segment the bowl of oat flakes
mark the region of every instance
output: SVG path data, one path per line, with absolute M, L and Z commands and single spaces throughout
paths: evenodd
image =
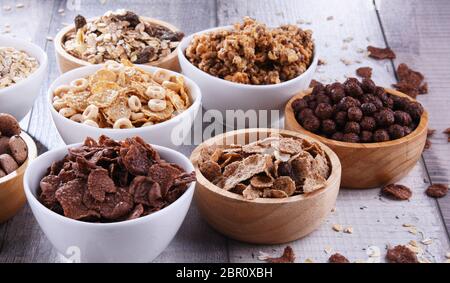
M 0 36 L 0 112 L 10 113 L 19 121 L 26 115 L 31 108 L 35 99 L 39 93 L 41 86 L 47 67 L 47 55 L 41 48 L 31 42 L 20 39 L 7 36 Z
M 187 77 L 175 72 L 145 65 L 134 65 L 129 62 L 124 64 L 113 61 L 107 61 L 106 63 L 87 66 L 75 69 L 63 74 L 54 81 L 48 91 L 47 103 L 57 130 L 66 144 L 81 142 L 87 137 L 97 138 L 101 135 L 107 135 L 115 139 L 122 139 L 137 135 L 149 140 L 154 144 L 174 147 L 180 144 L 188 134 L 201 105 L 201 93 L 199 87 Z
M 214 137 L 199 145 L 192 153 L 191 160 L 195 167 L 197 180 L 195 195 L 196 204 L 203 218 L 215 229 L 231 238 L 245 242 L 261 244 L 276 244 L 288 242 L 304 237 L 319 227 L 333 208 L 338 194 L 341 176 L 341 164 L 335 153 L 325 145 L 308 136 L 286 130 L 255 128 L 228 132 Z
M 80 15 L 76 16 L 72 25 L 67 26 L 59 31 L 54 40 L 57 61 L 60 71 L 63 73 L 78 67 L 103 63 L 108 60 L 120 61 L 126 59 L 136 64 L 146 64 L 171 70 L 179 71 L 179 65 L 176 51 L 178 44 L 184 35 L 179 29 L 169 23 L 147 17 L 139 16 L 133 12 L 122 9 L 110 11 L 99 17 L 87 19 Z
M 315 48 L 311 31 L 301 29 L 294 25 L 286 25 L 275 28 L 268 27 L 264 24 L 246 16 L 243 21 L 232 26 L 219 27 L 199 32 L 184 38 L 180 44 L 178 54 L 181 68 L 183 73 L 195 81 L 203 91 L 203 105 L 205 109 L 217 109 L 223 113 L 227 110 L 239 109 L 246 110 L 281 110 L 288 99 L 299 90 L 308 87 L 317 64 L 317 48 Z

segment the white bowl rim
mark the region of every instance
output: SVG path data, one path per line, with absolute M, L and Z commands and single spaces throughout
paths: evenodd
M 145 221 L 149 221 L 152 219 L 164 214 L 169 213 L 169 210 L 174 209 L 174 204 L 182 202 L 188 197 L 189 191 L 193 191 L 195 189 L 196 181 L 193 181 L 182 195 L 176 200 L 164 208 L 145 216 L 129 220 L 125 220 L 117 222 L 105 223 L 95 223 L 72 219 L 63 215 L 57 213 L 44 206 L 37 198 L 30 188 L 28 182 L 31 169 L 33 167 L 43 159 L 54 152 L 66 151 L 70 148 L 80 146 L 84 143 L 77 143 L 56 148 L 48 151 L 39 156 L 30 163 L 24 175 L 24 190 L 28 201 L 31 202 L 44 212 L 48 216 L 77 225 L 89 227 L 108 228 L 122 226 L 136 225 Z M 179 152 L 172 149 L 161 146 L 150 144 L 153 148 L 159 152 L 165 152 L 162 154 L 171 154 L 180 157 L 186 161 L 189 168 L 185 171 L 195 172 L 195 168 L 193 166 L 191 160 Z
M 214 80 L 214 81 L 223 83 L 229 86 L 233 86 L 248 89 L 263 89 L 268 90 L 275 89 L 294 84 L 305 76 L 306 76 L 306 73 L 313 72 L 312 68 L 317 65 L 318 59 L 317 45 L 317 41 L 313 37 L 314 47 L 313 54 L 313 58 L 310 64 L 306 70 L 301 74 L 294 78 L 277 84 L 257 85 L 248 84 L 244 84 L 228 81 L 224 79 L 214 76 L 200 69 L 191 63 L 186 57 L 184 53 L 188 45 L 194 36 L 215 31 L 220 30 L 225 30 L 230 29 L 234 26 L 230 25 L 224 26 L 216 27 L 197 32 L 190 35 L 184 37 L 178 46 L 178 59 L 184 61 L 190 65 L 198 71 L 205 75 L 210 79 Z
M 41 60 L 38 58 L 34 58 L 39 61 L 39 65 L 38 69 L 37 69 L 27 77 L 19 82 L 12 85 L 3 89 L 0 89 L 0 96 L 12 90 L 12 91 L 26 83 L 33 78 L 38 76 L 40 72 L 41 74 L 47 67 L 48 61 L 48 57 L 46 53 L 42 48 L 35 44 L 22 39 L 16 38 L 14 38 L 10 36 L 4 36 L 0 35 L 0 40 L 5 39 L 5 40 L 14 41 L 21 45 L 26 45 L 32 48 L 35 48 L 40 54 Z M 27 52 L 26 51 L 27 54 L 33 56 Z M 10 46 L 3 46 L 6 47 L 12 47 Z M 14 48 L 19 50 L 21 50 L 18 48 Z
M 56 82 L 66 76 L 69 76 L 77 72 L 81 72 L 86 69 L 92 69 L 92 73 L 96 70 L 102 68 L 104 64 L 93 64 L 74 69 L 62 74 L 54 80 L 47 90 L 47 104 L 53 114 L 60 116 L 70 124 L 82 127 L 88 127 L 88 129 L 94 129 L 100 133 L 107 135 L 117 133 L 135 135 L 140 133 L 144 130 L 157 129 L 171 123 L 176 122 L 193 111 L 199 106 L 200 108 L 202 96 L 200 88 L 193 80 L 182 74 L 169 70 L 153 66 L 143 65 L 138 64 L 134 65 L 147 71 L 154 72 L 158 70 L 163 70 L 178 76 L 182 76 L 184 80 L 190 83 L 193 87 L 193 91 L 197 93 L 195 99 L 192 95 L 192 89 L 189 95 L 193 102 L 188 108 L 178 115 L 167 120 L 156 124 L 145 127 L 140 127 L 124 129 L 102 128 L 98 128 L 76 122 L 59 114 L 53 106 L 52 102 L 53 94 L 52 90 L 63 84 L 56 85 Z

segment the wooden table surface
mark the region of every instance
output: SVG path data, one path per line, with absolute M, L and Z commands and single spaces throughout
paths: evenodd
M 294 23 L 313 30 L 317 43 L 319 56 L 328 63 L 318 68 L 315 78 L 327 83 L 337 80 L 343 81 L 346 76 L 354 76 L 355 69 L 361 66 L 371 66 L 374 72 L 373 79 L 379 85 L 388 86 L 396 81 L 395 67 L 403 62 L 424 73 L 429 84 L 429 94 L 418 97 L 430 114 L 430 128 L 436 129 L 436 133 L 431 139 L 432 147 L 424 153 L 421 160 L 407 177 L 399 182 L 412 188 L 413 196 L 410 201 L 402 202 L 388 200 L 379 197 L 379 189 L 361 190 L 340 190 L 335 210 L 319 229 L 303 239 L 290 243 L 297 256 L 297 263 L 310 259 L 316 262 L 326 262 L 329 256 L 326 251 L 338 251 L 353 261 L 368 260 L 367 251 L 380 248 L 381 258 L 371 258 L 370 261 L 384 261 L 386 245 L 406 244 L 412 240 L 417 241 L 422 251 L 420 257 L 422 261 L 443 262 L 449 249 L 450 209 L 450 196 L 437 200 L 427 197 L 423 192 L 430 183 L 448 183 L 450 178 L 450 144 L 442 131 L 450 126 L 450 98 L 448 93 L 450 83 L 450 1 L 444 0 L 421 1 L 417 0 L 343 0 L 263 0 L 240 1 L 236 0 L 142 0 L 124 1 L 100 0 L 43 1 L 21 0 L 0 0 L 0 32 L 10 31 L 10 35 L 31 40 L 46 50 L 49 57 L 49 68 L 48 75 L 40 90 L 40 95 L 30 113 L 21 123 L 23 129 L 32 135 L 39 144 L 40 153 L 64 144 L 51 121 L 49 110 L 45 108 L 44 100 L 48 86 L 59 74 L 56 64 L 53 45 L 51 39 L 66 23 L 70 23 L 76 14 L 82 14 L 88 17 L 99 15 L 110 9 L 126 8 L 146 16 L 153 17 L 173 23 L 188 34 L 215 26 L 227 25 L 239 21 L 245 14 L 271 25 Z M 169 246 L 155 261 L 163 262 L 258 262 L 259 252 L 279 254 L 286 245 L 263 246 L 245 244 L 231 240 L 214 231 L 202 220 L 193 204 L 178 234 Z M 37 224 L 27 205 L 17 216 L 0 226 L 0 262 L 61 262 L 65 259 L 55 251 Z M 367 58 L 361 50 L 369 44 L 380 47 L 389 46 L 397 53 L 397 59 L 380 61 Z M 332 224 L 339 224 L 345 227 L 353 227 L 353 234 L 332 231 Z M 193 147 L 185 146 L 178 149 L 189 156 Z M 413 229 L 404 223 L 415 226 L 418 233 L 411 233 Z M 430 243 L 426 245 L 419 242 L 428 238 Z M 24 4 L 24 8 L 17 8 L 15 4 Z M 8 11 L 3 6 L 10 6 L 12 10 Z M 347 60 L 351 61 L 350 65 L 343 64 Z

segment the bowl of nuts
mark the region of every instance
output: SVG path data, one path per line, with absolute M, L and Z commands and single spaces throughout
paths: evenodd
M 176 49 L 184 34 L 171 24 L 156 19 L 140 16 L 130 11 L 120 9 L 115 11 L 109 11 L 99 17 L 86 19 L 81 15 L 76 16 L 73 24 L 65 27 L 58 32 L 54 41 L 57 62 L 60 70 L 63 73 L 78 67 L 103 63 L 108 60 L 114 60 L 119 62 L 123 59 L 129 60 L 135 64 L 146 64 L 176 71 L 180 69 L 177 57 Z
M 31 163 L 24 176 L 25 193 L 33 214 L 44 233 L 57 250 L 63 255 L 77 249 L 80 262 L 150 262 L 164 250 L 176 234 L 186 216 L 192 200 L 195 177 L 192 165 L 188 158 L 176 151 L 163 147 L 151 145 L 140 137 L 134 137 L 118 141 L 102 135 L 99 139 L 87 138 L 83 143 L 70 145 L 44 153 Z
M 182 72 L 198 84 L 203 91 L 203 108 L 218 110 L 225 114 L 227 110 L 282 110 L 286 101 L 300 89 L 307 88 L 317 65 L 317 53 L 310 30 L 303 30 L 294 25 L 286 25 L 275 28 L 271 28 L 250 18 L 246 17 L 243 21 L 232 26 L 219 27 L 199 32 L 184 38 L 180 44 L 178 51 L 179 59 Z
M 292 241 L 305 236 L 319 227 L 333 208 L 338 194 L 341 174 L 341 167 L 338 157 L 330 148 L 308 136 L 285 130 L 257 128 L 233 131 L 211 138 L 200 145 L 192 152 L 191 159 L 196 170 L 197 184 L 194 198 L 202 216 L 212 227 L 229 237 L 241 241 L 260 244 L 278 244 Z
M 403 93 L 377 86 L 371 79 L 363 79 L 361 82 L 354 78 L 349 78 L 343 83 L 334 83 L 326 86 L 319 84 L 292 97 L 286 105 L 285 110 L 285 128 L 311 136 L 330 147 L 338 156 L 342 164 L 342 186 L 348 188 L 371 188 L 384 185 L 398 181 L 412 169 L 421 156 L 426 140 L 428 120 L 428 115 L 420 103 Z
M 55 80 L 48 90 L 48 98 L 47 102 L 54 122 L 62 139 L 68 144 L 82 142 L 87 136 L 96 138 L 103 134 L 118 140 L 137 135 L 149 140 L 154 144 L 163 145 L 173 147 L 180 145 L 189 133 L 192 124 L 200 108 L 201 100 L 201 93 L 199 88 L 194 82 L 182 75 L 171 71 L 145 65 L 134 65 L 130 63 L 121 64 L 114 61 L 108 61 L 104 64 L 99 64 L 78 68 L 63 74 Z
M 28 41 L 8 36 L 0 36 L 0 113 L 9 113 L 15 117 L 19 121 L 28 113 L 40 91 L 41 86 L 47 67 L 47 55 L 40 47 Z
M 37 155 L 36 145 L 31 137 L 21 130 L 17 120 L 11 115 L 0 112 L 0 224 L 12 217 L 22 208 L 26 201 L 23 186 L 23 176 L 28 165 Z

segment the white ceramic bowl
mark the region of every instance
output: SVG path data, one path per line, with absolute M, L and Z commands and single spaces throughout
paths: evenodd
M 26 196 L 33 213 L 45 235 L 59 252 L 72 260 L 84 262 L 150 262 L 160 254 L 168 245 L 176 234 L 184 219 L 191 203 L 195 185 L 195 181 L 191 184 L 185 193 L 177 200 L 162 210 L 137 219 L 113 223 L 91 223 L 75 220 L 65 217 L 50 210 L 40 203 L 36 197 L 40 181 L 53 161 L 60 160 L 67 154 L 67 148 L 81 145 L 75 144 L 47 152 L 33 161 L 26 170 L 24 178 L 24 187 Z M 173 150 L 158 146 L 154 146 L 164 160 L 178 164 L 188 172 L 192 172 L 194 169 L 192 164 L 187 157 Z
M 96 70 L 101 69 L 104 65 L 91 65 L 72 70 L 63 74 L 53 82 L 48 91 L 48 96 L 47 103 L 51 113 L 52 118 L 59 133 L 64 142 L 68 144 L 83 142 L 86 137 L 90 137 L 97 138 L 101 135 L 106 135 L 117 140 L 121 140 L 133 136 L 140 136 L 151 143 L 174 148 L 179 145 L 187 135 L 200 108 L 202 95 L 200 90 L 196 83 L 186 77 L 184 77 L 187 86 L 192 100 L 192 105 L 182 113 L 168 120 L 161 123 L 146 127 L 127 129 L 117 129 L 97 128 L 79 123 L 66 118 L 58 113 L 54 108 L 52 104 L 53 92 L 58 86 L 65 84 L 69 84 L 72 80 L 93 74 Z M 137 65 L 141 68 L 152 73 L 160 69 L 160 68 L 142 65 Z M 167 70 L 166 71 L 174 75 L 179 75 L 181 74 Z
M 0 112 L 4 113 L 8 113 L 14 116 L 19 121 L 26 115 L 33 105 L 35 99 L 40 92 L 41 87 L 47 68 L 48 61 L 46 53 L 38 46 L 30 42 L 20 39 L 7 36 L 0 36 L 0 47 L 13 47 L 19 50 L 24 51 L 39 61 L 39 68 L 36 70 L 25 79 L 13 85 L 6 88 L 0 89 Z
M 178 55 L 181 68 L 183 73 L 197 83 L 202 91 L 203 97 L 202 104 L 205 109 L 213 109 L 221 111 L 222 115 L 227 110 L 232 110 L 241 109 L 245 111 L 250 109 L 259 110 L 280 110 L 280 117 L 282 114 L 282 110 L 285 104 L 290 97 L 299 91 L 308 88 L 316 68 L 318 59 L 316 46 L 314 52 L 314 56 L 311 64 L 305 72 L 297 77 L 288 81 L 279 84 L 267 85 L 250 85 L 231 82 L 211 75 L 201 70 L 189 62 L 185 55 L 185 51 L 191 41 L 195 35 L 211 32 L 224 29 L 231 29 L 231 26 L 226 26 L 206 30 L 193 34 L 184 38 L 180 44 L 178 50 Z

